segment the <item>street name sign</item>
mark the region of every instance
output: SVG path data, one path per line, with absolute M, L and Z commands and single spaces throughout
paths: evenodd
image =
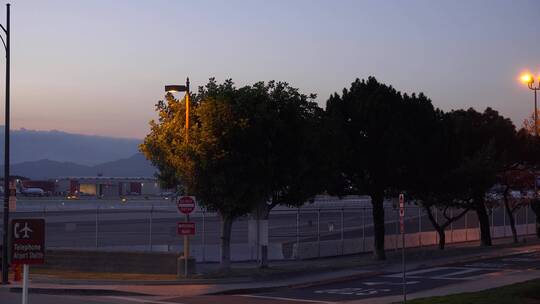
M 11 262 L 14 264 L 24 264 L 28 265 L 33 264 L 43 264 L 45 255 L 45 219 L 33 219 L 13 219 L 11 222 L 11 235 L 12 239 Z
M 181 213 L 185 214 L 189 214 L 194 211 L 195 207 L 195 198 L 192 196 L 183 196 L 178 199 L 177 204 L 177 208 Z
M 195 223 L 193 222 L 178 222 L 177 225 L 177 234 L 180 235 L 184 236 L 189 235 L 195 235 Z

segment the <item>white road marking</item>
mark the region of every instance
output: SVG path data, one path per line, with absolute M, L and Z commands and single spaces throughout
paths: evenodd
M 463 280 L 472 279 L 478 276 L 454 278 L 452 276 L 479 271 L 486 270 L 485 268 L 480 268 L 458 267 L 435 267 L 433 268 L 424 269 L 410 272 L 407 272 L 407 278 L 413 278 L 417 279 L 421 278 L 430 279 L 458 280 Z M 440 271 L 445 271 L 447 270 L 451 272 L 438 275 L 423 275 L 423 274 Z M 394 273 L 396 274 L 387 275 L 384 277 L 400 278 L 402 277 L 402 273 Z
M 534 258 L 522 258 L 516 257 L 514 258 L 506 258 L 501 260 L 504 262 L 534 262 L 538 260 Z
M 434 276 L 434 278 L 439 278 L 452 277 L 458 275 L 470 273 L 475 272 L 482 271 L 482 269 L 474 268 L 467 268 L 469 269 L 464 269 L 460 271 L 456 271 L 448 274 L 444 274 L 439 276 Z
M 467 264 L 464 266 L 469 267 L 473 267 L 486 270 L 500 270 L 503 268 L 512 268 L 512 266 L 511 264 L 501 263 L 478 262 L 476 263 Z
M 403 285 L 403 283 L 401 282 L 363 282 L 364 285 L 372 286 L 377 285 Z M 419 283 L 419 281 L 407 281 L 406 283 L 407 285 L 411 285 Z
M 235 295 L 237 296 L 255 298 L 267 299 L 272 300 L 292 301 L 300 302 L 313 303 L 332 304 L 337 304 L 337 302 L 332 302 L 315 300 L 299 299 L 294 298 L 278 297 L 269 296 L 253 295 Z
M 184 303 L 176 302 L 156 301 L 146 299 L 142 299 L 133 297 L 111 296 L 106 297 L 109 298 L 114 298 L 112 299 L 127 301 L 139 303 L 158 304 L 182 304 Z
M 380 292 L 388 292 L 391 290 L 386 288 L 380 289 L 369 288 L 355 287 L 351 287 L 347 288 L 339 288 L 335 289 L 319 290 L 313 292 L 315 293 L 324 294 L 322 293 L 330 294 L 345 295 L 366 296 L 378 294 Z

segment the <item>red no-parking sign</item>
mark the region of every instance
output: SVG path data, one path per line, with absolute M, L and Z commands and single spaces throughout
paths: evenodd
M 193 222 L 178 222 L 177 225 L 177 234 L 180 235 L 186 236 L 187 235 L 195 235 L 195 223 Z
M 195 198 L 192 196 L 183 196 L 178 199 L 177 204 L 177 208 L 181 213 L 185 214 L 189 214 L 194 211 L 195 207 Z

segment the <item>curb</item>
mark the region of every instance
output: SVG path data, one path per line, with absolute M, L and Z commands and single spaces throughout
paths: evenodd
M 48 280 L 36 278 L 31 280 L 33 283 L 37 283 L 66 285 L 70 285 L 74 286 L 79 285 L 114 285 L 125 286 L 129 285 L 146 286 L 169 285 L 193 285 L 216 284 L 234 284 L 251 282 L 255 281 L 250 278 L 242 277 L 240 278 L 221 279 L 179 280 L 165 280 L 161 281 L 157 280 L 153 281 L 135 280 L 131 281 L 121 280 L 64 280 Z
M 517 255 L 524 254 L 525 252 L 516 251 L 516 252 L 497 253 L 490 255 L 482 254 L 474 255 L 451 261 L 435 263 L 427 265 L 428 264 L 422 264 L 410 270 L 415 270 L 419 268 L 426 267 L 433 267 L 448 266 L 456 264 L 466 263 L 474 261 L 481 261 L 490 259 L 494 259 L 507 256 Z M 531 251 L 540 251 L 540 248 L 535 249 Z
M 309 282 L 275 286 L 263 287 L 247 288 L 243 288 L 227 290 L 218 292 L 208 293 L 205 295 L 224 295 L 247 294 L 251 294 L 269 292 L 275 291 L 279 289 L 286 288 L 305 288 L 335 283 L 375 276 L 385 273 L 381 271 L 373 271 L 371 272 L 365 272 L 358 274 L 349 275 L 341 277 L 327 279 Z
M 66 295 L 89 296 L 152 296 L 152 294 L 148 294 L 135 292 L 122 291 L 118 290 L 100 289 L 87 289 L 79 288 L 75 289 L 65 288 L 29 288 L 27 292 L 34 294 L 59 295 Z M 8 290 L 13 293 L 22 293 L 22 287 L 10 287 Z

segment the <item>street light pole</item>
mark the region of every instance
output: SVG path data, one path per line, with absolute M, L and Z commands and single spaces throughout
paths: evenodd
M 537 95 L 538 87 L 536 88 L 534 88 L 534 105 L 535 110 L 534 114 L 535 124 L 535 136 L 538 137 L 538 125 L 537 108 Z
M 527 84 L 528 88 L 534 92 L 534 127 L 535 143 L 538 143 L 538 122 L 537 95 L 537 91 L 540 90 L 540 77 L 538 77 L 538 83 L 536 86 L 534 76 L 526 74 L 521 77 L 521 80 Z M 537 184 L 536 167 L 533 171 L 534 194 L 534 198 L 536 203 L 538 203 L 538 193 Z
M 4 176 L 4 191 L 3 226 L 3 238 L 2 261 L 2 284 L 9 284 L 8 275 L 9 272 L 8 267 L 8 238 L 9 216 L 9 199 L 10 191 L 9 187 L 10 165 L 10 6 L 9 2 L 6 6 L 6 27 L 0 26 L 4 32 L 6 37 L 5 42 L 1 35 L 0 37 L 5 47 L 6 55 L 6 61 L 5 106 L 5 145 Z
M 186 106 L 185 115 L 185 139 L 186 143 L 189 143 L 189 122 L 190 100 L 189 88 L 190 84 L 189 77 L 187 77 L 185 85 L 165 85 L 165 91 L 169 93 L 178 92 L 186 92 L 185 97 Z M 184 276 L 187 277 L 188 271 L 188 261 L 190 254 L 190 241 L 188 235 L 184 235 L 184 260 L 185 264 L 184 269 Z M 185 218 L 186 216 L 186 222 L 190 221 L 189 213 L 186 213 Z

